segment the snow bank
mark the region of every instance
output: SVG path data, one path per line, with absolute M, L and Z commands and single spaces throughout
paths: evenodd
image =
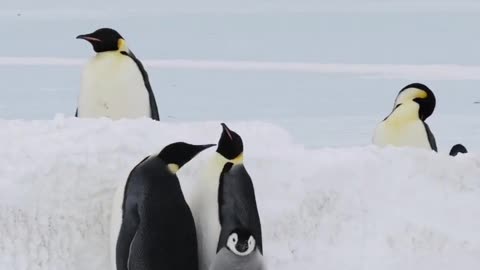
M 453 158 L 444 153 L 437 154 L 419 150 L 386 148 L 382 150 L 372 146 L 340 149 L 307 149 L 293 143 L 289 134 L 281 128 L 265 123 L 254 122 L 242 123 L 227 123 L 244 137 L 246 165 L 254 181 L 264 232 L 264 247 L 269 269 L 460 269 L 478 269 L 480 261 L 480 157 L 473 153 Z M 156 123 L 147 119 L 122 121 L 66 119 L 59 117 L 52 121 L 0 121 L 0 269 L 93 269 L 109 269 L 108 235 L 111 201 L 116 186 L 124 181 L 132 167 L 145 156 L 158 151 L 167 144 L 182 140 L 194 143 L 216 143 L 221 131 L 219 122 L 197 123 Z M 205 151 L 193 162 L 185 167 L 181 174 L 192 175 L 210 153 Z M 190 183 L 184 182 L 185 192 L 189 192 Z

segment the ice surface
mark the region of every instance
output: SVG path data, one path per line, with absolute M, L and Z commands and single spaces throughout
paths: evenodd
M 437 154 L 421 150 L 389 148 L 380 149 L 373 146 L 309 149 L 294 143 L 290 134 L 278 126 L 261 122 L 228 122 L 229 126 L 243 137 L 245 144 L 245 164 L 254 182 L 264 233 L 264 248 L 269 269 L 437 269 L 477 269 L 480 264 L 480 181 L 480 157 L 473 153 L 452 158 L 445 153 Z M 0 180 L 0 269 L 89 269 L 96 270 L 109 269 L 109 222 L 112 196 L 117 185 L 124 182 L 131 168 L 147 155 L 157 152 L 166 144 L 182 140 L 194 143 L 216 143 L 221 131 L 219 122 L 156 123 L 147 119 L 112 121 L 106 119 L 90 120 L 72 119 L 59 116 L 54 120 L 45 121 L 0 120 Z M 193 175 L 211 152 L 206 151 L 184 168 L 180 175 Z M 181 182 L 186 192 L 190 192 L 191 182 Z

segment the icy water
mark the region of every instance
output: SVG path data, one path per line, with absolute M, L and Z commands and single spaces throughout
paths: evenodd
M 76 35 L 90 32 L 100 27 L 107 26 L 118 29 L 129 42 L 131 48 L 140 59 L 174 59 L 326 63 L 333 64 L 380 64 L 403 65 L 449 64 L 475 66 L 480 61 L 479 14 L 476 10 L 455 12 L 320 12 L 291 12 L 287 10 L 260 12 L 229 12 L 171 13 L 158 9 L 140 11 L 118 10 L 44 10 L 40 7 L 31 9 L 12 8 L 0 14 L 0 34 L 3 38 L 1 57 L 34 57 L 87 58 L 92 55 L 91 47 L 83 41 L 75 40 Z M 480 95 L 478 91 L 480 75 L 469 80 L 457 80 L 439 75 L 426 79 L 412 72 L 395 78 L 348 73 L 234 70 L 214 70 L 155 68 L 148 68 L 163 121 L 256 120 L 273 122 L 288 129 L 298 143 L 316 147 L 363 145 L 368 144 L 375 125 L 389 113 L 396 93 L 409 82 L 420 81 L 430 86 L 437 96 L 437 109 L 429 122 L 443 151 L 459 140 L 475 148 L 480 128 L 478 117 Z M 0 117 L 6 119 L 51 119 L 57 114 L 73 115 L 79 90 L 81 66 L 23 66 L 1 64 L 0 69 Z

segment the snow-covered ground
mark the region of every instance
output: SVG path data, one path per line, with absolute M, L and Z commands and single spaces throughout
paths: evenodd
M 345 148 L 308 149 L 299 144 L 295 144 L 287 131 L 271 124 L 259 122 L 232 122 L 228 125 L 244 137 L 246 165 L 254 181 L 264 232 L 264 247 L 269 269 L 454 269 L 477 269 L 480 264 L 480 186 L 480 157 L 474 153 L 453 158 L 444 153 L 437 154 L 411 149 L 378 149 L 372 146 Z M 124 182 L 131 168 L 147 155 L 159 151 L 164 145 L 181 140 L 196 143 L 216 143 L 222 130 L 218 122 L 194 123 L 155 123 L 147 119 L 114 122 L 107 120 L 83 120 L 58 117 L 50 121 L 0 121 L 0 146 L 2 150 L 0 172 L 0 269 L 109 269 L 108 235 L 111 201 L 115 187 Z M 206 150 L 178 174 L 185 179 L 196 172 L 211 152 Z M 190 192 L 191 182 L 182 182 L 186 193 Z
M 265 253 L 270 269 L 289 269 L 376 270 L 395 269 L 476 270 L 480 268 L 480 134 L 480 94 L 480 32 L 480 4 L 473 1 L 440 0 L 436 1 L 317 0 L 173 1 L 122 1 L 6 0 L 0 12 L 0 34 L 2 41 L 0 58 L 0 130 L 0 269 L 25 269 L 100 270 L 109 269 L 108 246 L 110 203 L 115 187 L 124 181 L 132 167 L 145 156 L 174 141 L 183 140 L 195 143 L 215 143 L 220 133 L 220 122 L 224 121 L 241 134 L 246 144 L 246 165 L 254 180 L 264 230 Z M 92 55 L 91 46 L 74 38 L 103 26 L 114 27 L 122 33 L 137 56 L 145 61 L 156 96 L 162 120 L 160 124 L 145 119 L 119 121 L 70 119 L 75 110 L 82 64 Z M 417 81 L 427 84 L 437 96 L 437 108 L 428 122 L 436 137 L 440 150 L 439 154 L 410 149 L 379 149 L 370 145 L 373 128 L 390 112 L 396 94 L 404 85 Z M 454 158 L 447 156 L 450 146 L 463 142 L 472 153 Z M 193 174 L 210 152 L 204 152 L 180 173 Z M 191 184 L 184 181 L 185 192 L 189 191 Z

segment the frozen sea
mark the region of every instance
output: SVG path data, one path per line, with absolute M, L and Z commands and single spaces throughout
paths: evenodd
M 112 27 L 120 31 L 138 57 L 146 63 L 163 121 L 203 121 L 264 120 L 283 126 L 293 134 L 296 141 L 311 147 L 369 145 L 373 127 L 389 113 L 396 94 L 406 84 L 417 81 L 427 84 L 436 94 L 438 103 L 434 114 L 429 120 L 441 150 L 446 151 L 453 144 L 461 140 L 472 149 L 480 147 L 476 142 L 480 128 L 476 116 L 480 109 L 478 92 L 480 75 L 480 29 L 480 6 L 474 2 L 440 1 L 344 1 L 340 2 L 320 1 L 246 1 L 241 3 L 211 0 L 200 3 L 192 1 L 141 1 L 137 2 L 85 1 L 74 3 L 52 0 L 40 2 L 23 0 L 7 2 L 5 9 L 0 12 L 0 34 L 3 38 L 0 56 L 0 117 L 6 119 L 52 119 L 56 114 L 73 115 L 79 90 L 82 63 L 93 55 L 90 45 L 74 38 L 78 34 L 90 32 L 100 27 Z M 207 68 L 210 61 L 227 61 L 227 67 Z M 293 63 L 315 66 L 308 68 L 288 68 Z M 172 65 L 177 60 L 192 61 L 190 65 Z M 52 58 L 63 60 L 69 64 L 48 63 Z M 154 65 L 158 60 L 169 60 L 166 65 Z M 255 62 L 253 66 L 246 66 L 243 61 Z M 271 68 L 257 68 L 266 62 Z

